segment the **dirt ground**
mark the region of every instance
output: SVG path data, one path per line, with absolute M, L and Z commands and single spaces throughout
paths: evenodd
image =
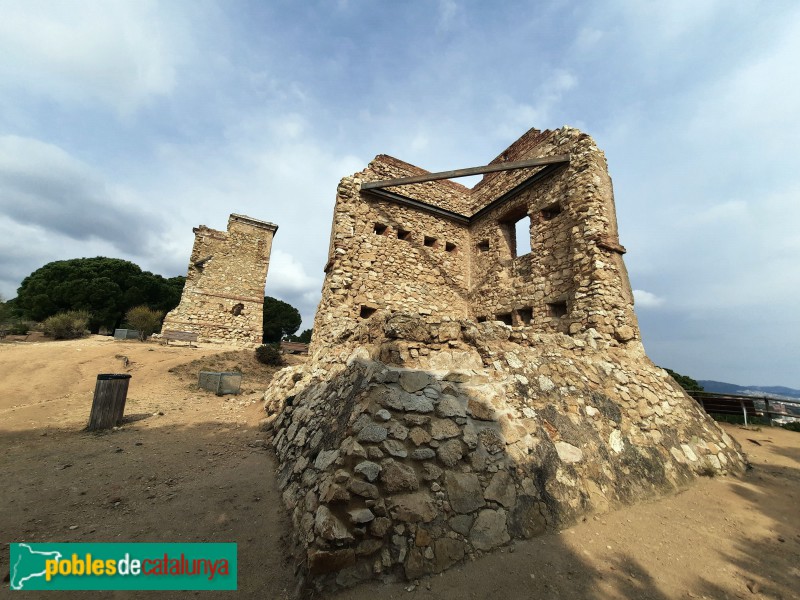
M 0 488 L 0 572 L 7 592 L 9 567 L 8 543 L 59 541 L 238 542 L 239 592 L 160 592 L 160 597 L 291 598 L 295 586 L 293 568 L 284 555 L 288 524 L 274 480 L 275 462 L 257 425 L 261 415 L 260 397 L 272 372 L 252 359 L 252 352 L 236 352 L 216 346 L 180 347 L 96 337 L 77 341 L 0 344 L 0 450 L 3 478 Z M 476 599 L 490 598 L 535 599 L 800 598 L 800 433 L 768 428 L 759 430 L 725 426 L 746 450 L 754 468 L 742 478 L 703 479 L 692 487 L 670 497 L 587 519 L 567 530 L 515 545 L 417 583 L 369 584 L 336 595 L 336 600 L 363 600 L 375 598 Z M 119 429 L 101 434 L 84 433 L 97 373 L 131 372 L 125 423 Z M 219 397 L 196 388 L 196 375 L 202 366 L 225 371 L 238 367 L 244 374 L 242 395 Z M 146 598 L 153 592 L 27 592 L 25 598 Z

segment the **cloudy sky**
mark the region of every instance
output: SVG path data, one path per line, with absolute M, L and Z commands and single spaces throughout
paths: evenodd
M 529 128 L 579 127 L 592 135 L 606 152 L 614 184 L 620 227 L 645 345 L 655 362 L 698 378 L 745 384 L 800 386 L 800 174 L 797 145 L 800 135 L 800 3 L 789 1 L 640 0 L 505 2 L 456 1 L 190 1 L 181 2 L 0 0 L 0 294 L 10 299 L 24 276 L 51 260 L 100 255 L 127 259 L 164 276 L 184 275 L 196 225 L 224 229 L 231 211 L 278 223 L 266 292 L 298 306 L 310 328 L 321 287 L 336 185 L 341 177 L 361 169 L 377 153 L 388 153 L 433 171 L 484 164 Z

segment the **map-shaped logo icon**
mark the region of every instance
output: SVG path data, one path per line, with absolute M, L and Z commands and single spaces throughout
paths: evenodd
M 45 578 L 46 569 L 45 565 L 47 560 L 61 560 L 62 554 L 56 551 L 46 552 L 34 550 L 27 544 L 21 543 L 12 545 L 12 551 L 10 577 L 10 586 L 12 590 L 23 590 L 26 582 L 32 579 L 41 577 Z

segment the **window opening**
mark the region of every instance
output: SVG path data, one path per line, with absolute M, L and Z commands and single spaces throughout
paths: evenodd
M 533 317 L 533 310 L 529 307 L 524 307 L 526 308 L 521 308 L 517 310 L 517 314 L 521 323 L 524 325 L 530 325 L 532 321 Z
M 365 305 L 361 305 L 360 310 L 360 318 L 366 319 L 373 315 L 377 310 L 377 308 Z
M 401 240 L 407 241 L 411 240 L 410 239 L 411 232 L 409 230 L 399 229 L 397 231 L 397 238 Z
M 424 236 L 424 246 L 429 247 L 435 247 L 437 240 L 436 238 L 428 236 Z
M 518 206 L 507 214 L 499 223 L 507 243 L 512 258 L 523 256 L 531 252 L 531 220 L 528 214 L 525 206 Z
M 378 223 L 375 223 L 374 228 L 374 233 L 377 235 L 385 235 L 386 232 L 388 227 L 386 225 Z
M 531 252 L 531 219 L 526 215 L 525 217 L 515 223 L 515 237 L 516 247 L 514 256 L 523 256 Z
M 487 317 L 485 316 L 478 316 L 477 318 L 477 322 L 480 323 L 482 323 L 487 321 Z
M 550 316 L 552 317 L 559 318 L 564 317 L 567 313 L 567 305 L 566 301 L 561 301 L 557 302 L 553 302 L 547 304 Z
M 445 251 L 448 252 L 453 252 L 456 250 L 456 246 L 454 243 L 450 242 L 446 242 L 445 245 Z
M 477 249 L 481 252 L 488 252 L 490 248 L 490 245 L 488 240 L 483 240 L 477 243 Z
M 512 315 L 511 313 L 504 313 L 496 315 L 496 320 L 501 321 L 505 324 L 510 326 L 513 324 Z
M 562 211 L 560 203 L 556 202 L 542 209 L 541 213 L 542 219 L 546 221 L 551 220 L 560 214 Z

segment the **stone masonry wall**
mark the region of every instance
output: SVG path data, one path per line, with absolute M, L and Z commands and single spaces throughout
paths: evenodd
M 682 488 L 700 475 L 738 474 L 746 464 L 739 448 L 664 371 L 648 360 L 641 342 L 617 230 L 612 187 L 604 155 L 589 136 L 567 126 L 557 131 L 530 131 L 497 157 L 494 163 L 568 154 L 568 164 L 488 174 L 471 190 L 443 181 L 391 187 L 386 194 L 361 189 L 362 182 L 421 174 L 423 170 L 381 154 L 362 172 L 343 179 L 337 189 L 329 259 L 307 364 L 279 371 L 266 394 L 267 425 L 279 463 L 279 484 L 293 523 L 293 554 L 306 586 L 329 590 L 371 579 L 414 579 L 510 543 L 568 525 L 582 515 L 608 510 Z M 517 257 L 514 221 L 530 216 L 531 253 Z
M 263 299 L 273 236 L 277 230 L 277 225 L 244 216 L 231 214 L 226 232 L 214 230 L 202 225 L 194 229 L 195 241 L 190 259 L 186 282 L 180 304 L 165 317 L 162 329 L 197 333 L 201 341 L 253 346 L 261 344 L 263 331 Z
M 470 228 L 472 239 L 471 304 L 476 317 L 492 319 L 511 314 L 514 324 L 528 324 L 540 332 L 559 331 L 573 334 L 589 328 L 624 341 L 638 337 L 638 325 L 632 307 L 633 301 L 619 245 L 611 184 L 603 154 L 589 137 L 575 130 L 567 129 L 547 137 L 548 144 L 536 144 L 526 154 L 515 153 L 513 160 L 536 157 L 545 148 L 549 154 L 570 154 L 569 165 L 535 186 L 529 188 L 479 219 Z M 530 253 L 516 258 L 513 252 L 515 245 L 513 222 L 524 216 L 530 217 Z
M 323 362 L 281 371 L 266 397 L 279 462 L 279 484 L 294 525 L 294 558 L 308 585 L 322 590 L 344 587 L 373 578 L 391 581 L 438 573 L 464 559 L 571 524 L 582 515 L 607 510 L 679 489 L 697 476 L 740 472 L 745 462 L 737 446 L 667 374 L 648 361 L 638 341 L 622 347 L 593 330 L 576 335 L 527 333 L 525 328 L 490 322 L 457 321 L 455 331 L 447 321 L 431 327 L 423 316 L 383 312 L 370 317 L 370 327 L 356 333 L 358 345 L 335 369 Z M 427 356 L 397 353 L 399 346 L 419 347 L 419 339 L 437 340 L 444 326 L 454 335 Z M 462 354 L 445 358 L 447 346 L 460 348 Z
M 412 310 L 425 314 L 503 321 L 543 333 L 557 331 L 574 334 L 590 328 L 622 342 L 640 337 L 617 230 L 612 187 L 604 155 L 588 135 L 567 127 L 554 131 L 530 131 L 492 162 L 510 161 L 569 154 L 569 164 L 553 170 L 532 185 L 513 193 L 515 188 L 537 173 L 541 167 L 487 174 L 472 190 L 446 180 L 390 187 L 386 191 L 462 216 L 462 222 L 411 207 L 360 189 L 361 182 L 417 175 L 426 171 L 385 155 L 378 155 L 364 171 L 341 181 L 337 193 L 330 252 L 322 298 L 315 323 L 312 351 L 338 342 L 374 309 Z M 517 257 L 514 221 L 530 217 L 531 252 Z M 482 210 L 507 193 L 512 195 L 487 212 Z
M 325 346 L 337 343 L 357 326 L 359 321 L 378 309 L 410 310 L 425 315 L 449 315 L 457 319 L 468 315 L 468 281 L 469 238 L 466 226 L 376 198 L 365 201 L 360 194 L 361 179 L 356 176 L 344 179 L 339 185 L 333 231 L 332 255 L 328 264 L 323 294 L 327 308 L 317 312 L 314 328 L 315 340 L 325 339 Z
M 491 165 L 522 160 L 533 157 L 557 155 L 569 151 L 568 146 L 590 136 L 571 127 L 565 127 L 556 131 L 531 129 L 522 136 L 489 163 Z M 485 174 L 479 182 L 470 191 L 470 211 L 474 213 L 496 198 L 507 192 L 526 179 L 534 172 L 536 168 L 526 168 Z
M 471 197 L 470 189 L 455 181 L 447 180 L 437 180 L 435 181 L 387 188 L 388 190 L 409 196 L 422 199 L 439 207 L 459 213 L 466 213 L 470 211 Z M 364 172 L 365 180 L 385 180 L 427 174 L 426 170 L 387 155 L 378 155 L 368 166 Z

